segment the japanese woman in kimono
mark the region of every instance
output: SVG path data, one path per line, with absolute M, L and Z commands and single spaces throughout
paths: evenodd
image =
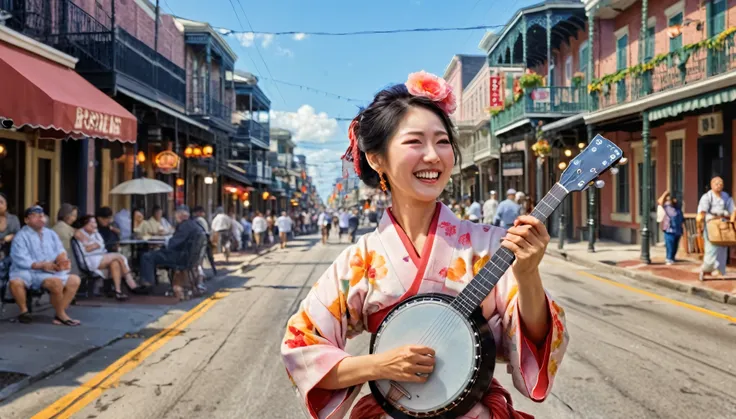
M 408 82 L 383 89 L 352 122 L 349 129 L 350 146 L 344 156 L 364 183 L 391 192 L 391 207 L 385 211 L 376 230 L 361 237 L 357 243 L 346 248 L 316 283 L 289 322 L 280 348 L 287 372 L 311 418 L 344 418 L 365 382 L 378 379 L 423 382 L 432 371 L 434 363 L 432 348 L 411 344 L 385 353 L 354 356 L 345 351 L 346 340 L 366 331 L 373 333 L 391 308 L 404 299 L 419 293 L 438 292 L 457 295 L 501 245 L 515 252 L 516 261 L 482 304 L 483 313 L 493 331 L 500 361 L 506 362 L 516 388 L 525 396 L 537 402 L 543 401 L 549 393 L 567 345 L 564 312 L 544 290 L 538 268 L 549 240 L 545 226 L 532 216 L 521 216 L 508 231 L 497 227 L 458 220 L 451 210 L 437 201 L 460 155 L 450 115 L 455 109 L 455 96 L 442 78 L 423 72 L 410 74 Z M 514 410 L 509 394 L 495 379 L 482 400 L 464 418 L 528 418 L 532 416 Z M 389 418 L 369 394 L 353 407 L 350 418 Z

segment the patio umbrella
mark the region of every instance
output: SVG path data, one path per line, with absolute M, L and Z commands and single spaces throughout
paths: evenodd
M 169 185 L 161 181 L 148 178 L 137 178 L 122 183 L 118 185 L 110 191 L 110 194 L 119 195 L 144 195 L 164 193 L 168 193 L 173 192 L 173 188 Z

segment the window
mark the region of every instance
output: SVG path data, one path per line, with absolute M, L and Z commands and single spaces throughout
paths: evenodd
M 683 168 L 683 139 L 674 139 L 674 140 L 669 141 L 670 152 L 669 150 L 670 161 L 670 165 L 669 169 L 670 173 L 670 182 L 669 189 L 673 198 L 675 198 L 682 203 L 683 185 L 683 179 L 684 175 Z
M 588 55 L 589 51 L 588 46 L 588 42 L 584 41 L 580 46 L 578 55 L 579 59 L 579 71 L 586 73 L 587 66 L 588 62 Z
M 644 60 L 647 61 L 651 60 L 654 56 L 655 48 L 655 27 L 656 26 L 652 25 L 647 27 L 647 38 L 645 46 L 644 56 Z
M 649 212 L 656 210 L 656 196 L 655 185 L 657 184 L 656 179 L 656 161 L 652 161 L 649 176 L 649 183 L 651 186 L 649 189 L 649 203 L 650 205 Z M 641 162 L 637 164 L 638 176 L 638 186 L 639 190 L 638 215 L 642 215 L 644 191 L 643 180 L 643 163 Z
M 565 76 L 566 86 L 570 86 L 571 85 L 572 73 L 572 56 L 567 56 L 565 62 Z
M 670 38 L 669 45 L 670 46 L 669 51 L 671 52 L 680 49 L 682 46 L 682 34 L 681 34 L 674 38 Z M 672 26 L 681 25 L 683 22 L 683 13 L 679 12 L 668 19 L 668 26 Z
M 709 37 L 712 37 L 720 33 L 725 30 L 725 26 L 726 4 L 726 0 L 713 0 L 710 5 L 710 11 L 708 19 L 708 27 Z
M 616 213 L 630 213 L 629 202 L 629 164 L 619 165 L 619 171 L 616 177 L 616 188 L 615 192 L 616 196 Z
M 616 49 L 617 48 L 616 62 L 617 64 L 617 70 L 621 70 L 627 68 L 628 48 L 628 34 L 625 34 L 617 39 Z

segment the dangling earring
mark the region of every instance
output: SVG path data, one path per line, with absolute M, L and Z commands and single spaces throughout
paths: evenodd
M 379 173 L 380 185 L 380 187 L 383 192 L 387 192 L 387 188 L 386 181 L 384 178 L 382 173 Z

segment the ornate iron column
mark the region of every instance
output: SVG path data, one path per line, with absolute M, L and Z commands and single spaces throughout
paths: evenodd
M 211 83 L 212 63 L 211 46 L 209 41 L 206 46 L 206 55 L 207 71 L 205 85 L 203 103 L 204 110 L 205 114 L 209 115 L 211 111 L 211 105 L 210 101 L 211 95 Z
M 643 155 L 642 180 L 642 195 L 641 199 L 642 204 L 641 225 L 641 261 L 647 264 L 651 264 L 649 244 L 649 231 L 651 199 L 651 194 L 650 173 L 651 169 L 650 136 L 650 127 L 647 110 L 642 113 L 642 143 Z
M 641 7 L 642 5 L 641 14 L 641 18 L 640 39 L 643 41 L 639 43 L 639 63 L 643 63 L 646 54 L 647 34 L 647 26 L 648 4 L 648 0 L 641 0 Z
M 527 60 L 527 24 L 526 15 L 523 15 L 521 25 L 522 23 L 522 56 L 523 66 L 526 66 Z
M 552 78 L 552 68 L 551 39 L 551 13 L 552 13 L 549 9 L 546 13 L 546 37 L 547 59 L 547 86 L 551 87 L 553 83 Z
M 596 227 L 595 224 L 596 219 L 595 215 L 596 197 L 597 188 L 591 185 L 588 189 L 588 231 L 589 235 L 588 252 L 595 252 Z M 594 136 L 593 131 L 593 125 L 586 125 L 587 130 L 588 142 L 590 142 Z
M 594 71 L 593 67 L 594 63 L 593 55 L 594 49 L 593 50 L 594 42 L 594 10 L 589 11 L 587 16 L 588 24 L 588 46 L 587 69 L 587 82 L 590 83 L 593 79 L 594 75 Z M 588 133 L 590 138 L 592 138 L 590 130 Z

